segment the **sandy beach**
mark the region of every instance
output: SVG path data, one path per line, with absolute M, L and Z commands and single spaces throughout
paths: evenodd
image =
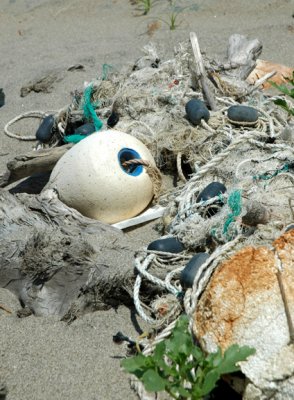
M 70 93 L 76 89 L 82 89 L 85 81 L 91 81 L 102 74 L 102 65 L 106 63 L 118 70 L 127 65 L 132 65 L 142 54 L 142 47 L 152 41 L 157 45 L 163 60 L 172 55 L 174 45 L 189 38 L 190 31 L 196 32 L 202 49 L 212 58 L 225 60 L 229 35 L 236 33 L 247 35 L 251 39 L 258 38 L 263 44 L 262 59 L 293 66 L 294 20 L 294 0 L 233 0 L 177 0 L 179 27 L 172 31 L 169 29 L 170 7 L 169 0 L 160 0 L 155 2 L 149 14 L 145 16 L 129 0 L 1 0 L 0 9 L 0 69 L 1 73 L 0 86 L 5 92 L 5 104 L 0 110 L 0 170 L 5 170 L 6 163 L 15 156 L 30 151 L 35 142 L 17 140 L 6 136 L 3 130 L 6 123 L 18 115 L 33 110 L 57 110 L 71 102 Z M 57 317 L 30 317 L 19 319 L 15 312 L 22 307 L 16 299 L 0 288 L 0 303 L 12 310 L 12 314 L 0 309 L 0 390 L 3 383 L 7 390 L 6 400 L 105 400 L 136 399 L 137 395 L 130 389 L 128 377 L 120 368 L 120 361 L 127 351 L 125 345 L 119 346 L 113 343 L 112 336 L 120 331 L 135 338 L 147 328 L 138 317 L 138 324 L 134 324 L 133 311 L 123 306 L 117 308 L 85 315 L 68 326 Z M 30 92 L 24 97 L 20 96 L 21 88 L 46 74 L 53 74 L 55 78 L 48 92 Z M 161 235 L 149 225 L 126 234 L 135 239 L 139 249 Z M 38 120 L 26 119 L 12 126 L 13 132 L 23 135 L 34 135 L 38 124 Z M 77 64 L 83 65 L 82 69 L 68 69 Z

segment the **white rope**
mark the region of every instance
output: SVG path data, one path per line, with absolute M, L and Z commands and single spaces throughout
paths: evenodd
M 22 119 L 27 118 L 39 118 L 41 119 L 45 117 L 50 114 L 48 112 L 38 111 L 30 111 L 21 114 L 17 116 L 8 122 L 4 127 L 4 131 L 7 136 L 13 138 L 24 141 L 33 141 L 37 140 L 35 135 L 33 136 L 23 136 L 19 134 L 16 134 L 10 131 L 9 130 L 8 128 L 16 122 Z
M 140 273 L 137 276 L 135 281 L 133 294 L 134 298 L 134 303 L 137 311 L 143 320 L 151 324 L 155 324 L 158 322 L 157 321 L 150 317 L 146 315 L 141 304 L 139 297 L 139 293 L 142 280 L 142 277 Z M 136 258 L 135 261 L 135 265 L 137 269 L 138 266 L 140 270 L 146 269 L 152 261 L 155 256 L 155 255 L 150 254 L 152 255 L 147 256 L 142 265 L 141 264 L 142 258 Z
M 201 119 L 201 126 L 205 129 L 214 134 L 217 132 L 207 124 L 209 123 L 204 122 L 206 121 L 202 119 Z
M 171 284 L 171 280 L 173 279 L 175 275 L 179 274 L 185 267 L 186 266 L 182 266 L 180 267 L 175 269 L 170 272 L 166 275 L 165 280 L 166 284 L 170 285 Z M 183 291 L 182 290 L 181 286 L 179 284 L 178 291 L 179 292 Z
M 273 122 L 273 118 L 266 112 L 263 109 L 255 107 L 255 109 L 265 116 L 267 118 L 269 125 L 270 133 L 270 137 L 274 137 L 276 136 Z
M 146 356 L 151 354 L 154 350 L 157 344 L 159 343 L 171 335 L 172 332 L 176 325 L 178 319 L 177 319 L 172 322 L 156 336 L 156 338 L 148 344 L 147 344 L 142 353 Z
M 286 144 L 280 143 L 265 143 L 252 139 L 248 139 L 249 143 L 253 144 L 264 149 L 275 150 L 287 150 L 291 152 L 294 152 L 294 148 Z
M 178 295 L 178 290 L 172 285 L 166 284 L 166 282 L 154 276 L 147 271 L 147 269 L 153 260 L 155 256 L 151 254 L 147 256 L 143 263 L 141 265 L 142 258 L 139 257 L 135 259 L 135 266 L 139 273 L 141 274 L 137 276 L 138 279 L 138 276 L 142 276 L 146 278 L 148 280 L 156 285 L 161 287 L 165 289 L 171 293 L 176 296 Z
M 194 279 L 193 286 L 191 290 L 186 292 L 184 303 L 186 312 L 189 316 L 193 315 L 196 309 L 198 302 L 199 297 L 206 287 L 209 281 L 212 274 L 218 265 L 221 259 L 223 259 L 229 252 L 238 242 L 240 240 L 240 236 L 231 241 L 217 248 L 207 260 L 206 262 L 201 265 L 196 274 Z
M 143 320 L 153 325 L 161 325 L 164 323 L 165 319 L 160 320 L 152 318 L 146 314 L 141 304 L 140 297 L 139 298 L 140 289 L 142 281 L 142 276 L 148 280 L 156 285 L 165 289 L 175 296 L 176 298 L 180 291 L 168 281 L 164 281 L 154 276 L 147 271 L 148 268 L 156 256 L 153 254 L 149 254 L 143 262 L 143 256 L 135 258 L 135 267 L 139 273 L 137 276 L 135 281 L 133 294 L 134 298 L 134 303 L 137 311 Z
M 182 159 L 182 154 L 180 151 L 177 155 L 177 160 L 176 162 L 178 175 L 181 180 L 185 183 L 187 182 L 187 180 L 184 175 L 182 169 L 181 165 Z

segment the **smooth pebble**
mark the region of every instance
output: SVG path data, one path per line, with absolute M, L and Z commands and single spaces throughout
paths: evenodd
M 191 100 L 187 102 L 185 108 L 188 120 L 194 125 L 198 125 L 201 123 L 201 119 L 204 119 L 207 123 L 208 119 L 209 121 L 210 115 L 209 111 L 203 101 L 196 99 L 191 99 Z
M 256 109 L 250 106 L 236 105 L 237 106 L 233 106 L 229 107 L 228 112 L 228 119 L 233 123 L 246 126 L 247 125 L 253 125 L 257 123 L 258 117 L 258 113 Z
M 53 114 L 45 117 L 37 130 L 36 135 L 36 139 L 40 141 L 42 143 L 49 143 L 53 135 L 53 128 L 55 121 Z
M 199 253 L 195 255 L 194 255 L 182 271 L 180 275 L 180 281 L 182 288 L 186 289 L 192 287 L 197 272 L 202 264 L 209 258 L 209 254 L 207 253 Z
M 170 237 L 170 238 L 159 239 L 152 242 L 148 245 L 147 249 L 150 250 L 165 252 L 172 253 L 179 253 L 183 251 L 184 250 L 184 246 L 183 245 L 178 239 L 174 237 Z
M 226 188 L 222 183 L 218 182 L 212 182 L 202 190 L 202 191 L 198 196 L 195 202 L 206 201 L 221 194 L 226 192 Z M 206 214 L 209 218 L 210 217 L 216 214 L 218 210 L 218 208 L 212 205 L 212 206 L 207 209 Z M 223 205 L 222 201 L 217 201 L 213 204 L 222 205 Z
M 93 123 L 87 123 L 80 126 L 76 129 L 75 128 L 74 134 L 79 135 L 85 135 L 85 136 L 90 134 L 96 131 L 95 126 Z

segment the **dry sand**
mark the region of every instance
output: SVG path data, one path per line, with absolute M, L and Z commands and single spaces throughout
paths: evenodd
M 210 56 L 225 59 L 228 37 L 235 32 L 260 39 L 263 44 L 262 58 L 293 66 L 294 22 L 294 0 L 288 0 L 190 0 L 177 1 L 178 6 L 191 6 L 189 10 L 183 11 L 179 16 L 180 26 L 174 31 L 170 31 L 167 24 L 161 21 L 159 28 L 150 39 L 147 33 L 147 25 L 158 18 L 169 20 L 169 1 L 159 0 L 148 16 L 140 16 L 128 0 L 0 0 L 0 67 L 1 73 L 0 84 L 6 95 L 6 105 L 0 109 L 0 169 L 4 169 L 6 162 L 15 155 L 24 153 L 32 148 L 32 142 L 16 141 L 5 136 L 2 128 L 10 119 L 23 112 L 34 110 L 57 110 L 70 102 L 70 92 L 101 74 L 102 64 L 107 63 L 118 69 L 127 64 L 135 61 L 141 54 L 141 47 L 151 40 L 158 44 L 164 57 L 170 55 L 175 44 L 188 38 L 190 31 L 196 31 L 201 47 Z M 54 318 L 38 318 L 32 317 L 21 319 L 1 313 L 0 318 L 0 381 L 6 384 L 8 391 L 7 400 L 59 399 L 102 400 L 136 399 L 136 395 L 130 390 L 127 377 L 119 370 L 119 358 L 125 354 L 125 348 L 115 346 L 112 342 L 112 335 L 121 330 L 133 336 L 138 335 L 128 309 L 121 307 L 116 311 L 112 310 L 88 315 L 68 326 Z M 53 70 L 61 79 L 55 83 L 51 93 L 31 93 L 24 98 L 20 97 L 20 88 L 31 81 Z M 37 121 L 26 121 L 12 127 L 14 131 L 31 135 L 35 133 Z M 141 229 L 140 234 L 142 246 L 159 234 L 149 228 L 148 235 Z M 69 72 L 68 67 L 78 63 L 83 64 L 86 69 Z

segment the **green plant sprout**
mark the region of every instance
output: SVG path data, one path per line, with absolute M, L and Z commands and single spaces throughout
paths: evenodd
M 143 15 L 147 15 L 150 11 L 152 6 L 152 0 L 137 0 L 137 3 L 141 4 L 141 5 L 143 9 Z
M 159 19 L 163 22 L 168 25 L 170 30 L 176 30 L 176 28 L 180 25 L 182 21 L 178 23 L 177 23 L 179 15 L 179 14 L 185 10 L 194 10 L 194 11 L 198 9 L 198 5 L 194 4 L 186 6 L 178 6 L 176 5 L 176 1 L 172 0 L 169 0 L 171 12 L 170 13 L 168 22 L 167 20 Z
M 179 26 L 176 24 L 177 18 L 179 13 L 174 11 L 172 11 L 172 13 L 170 15 L 170 21 L 169 26 L 170 30 L 174 30 Z
M 292 87 L 293 88 L 289 88 L 285 85 L 279 85 L 272 81 L 270 81 L 270 84 L 277 89 L 282 93 L 288 96 L 293 99 L 294 99 L 294 72 L 293 70 L 292 78 L 287 79 L 287 81 Z M 290 116 L 294 116 L 294 106 L 289 106 L 285 99 L 277 99 L 273 101 L 275 102 L 274 103 L 284 109 L 289 115 Z
M 245 346 L 240 347 L 236 344 L 231 346 L 222 354 L 220 347 L 215 353 L 205 354 L 200 348 L 196 346 L 188 329 L 188 316 L 181 316 L 178 321 L 170 337 L 157 344 L 153 354 L 147 357 L 141 353 L 131 358 L 123 360 L 121 364 L 126 371 L 136 376 L 143 384 L 146 390 L 150 392 L 155 392 L 166 391 L 173 399 L 185 399 L 200 400 L 214 389 L 222 375 L 234 372 L 240 369 L 236 364 L 241 361 L 245 361 L 249 356 L 255 353 L 255 349 Z

